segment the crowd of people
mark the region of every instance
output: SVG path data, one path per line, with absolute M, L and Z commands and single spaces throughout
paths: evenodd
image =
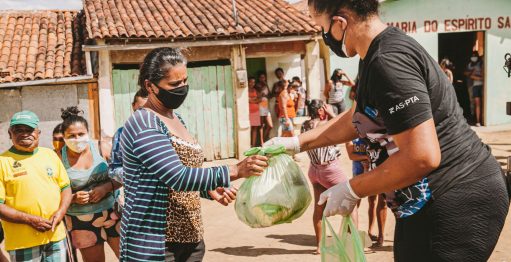
M 325 124 L 332 119 L 348 110 L 345 99 L 356 100 L 356 83 L 343 70 L 338 68 L 334 70 L 329 80 L 325 83 L 323 95 L 325 99 L 307 99 L 307 93 L 299 77 L 293 77 L 289 82 L 284 79 L 285 72 L 282 68 L 278 68 L 274 71 L 278 81 L 274 83 L 272 90 L 267 86 L 265 73 L 259 72 L 257 79 L 252 76 L 248 78 L 249 100 L 249 115 L 251 126 L 251 143 L 253 147 L 263 144 L 271 138 L 269 130 L 273 129 L 272 116 L 278 117 L 280 126 L 279 137 L 295 137 L 295 127 L 301 126 L 301 133 L 307 132 Z M 313 188 L 313 193 L 316 201 L 313 214 L 313 224 L 316 237 L 317 250 L 313 253 L 320 254 L 321 222 L 325 206 L 317 204 L 320 195 L 328 189 L 336 185 L 347 181 L 348 177 L 342 170 L 340 159 L 341 149 L 337 144 L 306 151 L 310 160 L 308 175 Z M 368 197 L 369 208 L 367 212 L 369 217 L 369 226 L 367 230 L 373 243 L 372 248 L 382 247 L 384 240 L 384 232 L 387 213 L 387 206 L 384 193 Z M 366 149 L 366 142 L 359 138 L 345 144 L 347 154 L 353 162 L 352 175 L 357 176 L 369 171 L 376 166 L 376 157 L 373 152 L 373 162 L 371 162 L 371 156 Z M 300 125 L 295 123 L 295 117 L 305 117 L 309 118 Z M 358 226 L 358 212 L 355 208 L 353 215 L 354 222 Z M 377 224 L 377 233 L 373 233 Z M 349 89 L 349 96 L 345 95 Z M 275 107 L 268 107 L 272 103 Z
M 274 133 L 281 136 L 294 136 L 295 121 L 295 117 L 302 117 L 306 115 L 306 107 L 307 91 L 299 77 L 295 76 L 290 80 L 283 79 L 285 74 L 283 68 L 278 68 L 274 71 L 278 81 L 274 83 L 270 90 L 267 81 L 267 77 L 265 72 L 258 72 L 257 77 L 249 76 L 248 80 L 249 98 L 249 117 L 251 128 L 251 146 L 253 147 L 262 145 L 272 137 L 272 129 L 276 129 Z

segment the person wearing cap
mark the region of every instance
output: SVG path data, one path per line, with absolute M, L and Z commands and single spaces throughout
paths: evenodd
M 56 153 L 51 149 L 39 147 L 39 137 L 41 132 L 38 127 L 39 119 L 33 112 L 27 111 L 15 113 L 10 122 L 10 126 L 8 132 L 13 144 L 11 148 L 0 155 L 0 214 L 2 226 L 5 232 L 5 247 L 9 254 L 11 261 L 66 261 L 65 227 L 61 222 L 71 201 L 70 182 L 65 169 Z

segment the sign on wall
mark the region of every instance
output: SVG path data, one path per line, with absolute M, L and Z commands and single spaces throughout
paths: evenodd
M 477 31 L 497 29 L 504 30 L 511 29 L 511 16 L 500 16 L 495 18 L 487 17 L 473 17 L 437 19 L 420 21 L 411 20 L 409 21 L 402 21 L 388 22 L 387 25 L 399 28 L 407 33 L 426 33 L 449 32 L 472 31 Z

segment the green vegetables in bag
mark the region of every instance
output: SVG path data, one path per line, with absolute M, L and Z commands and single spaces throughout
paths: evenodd
M 321 262 L 366 262 L 364 251 L 364 246 L 358 230 L 354 225 L 351 216 L 348 216 L 343 218 L 340 235 L 337 234 L 326 217 L 323 217 L 322 222 L 322 235 L 320 244 L 321 258 Z M 332 237 L 327 237 L 327 232 L 329 232 Z M 358 232 L 352 235 L 350 232 Z
M 267 227 L 278 224 L 284 223 L 288 223 L 300 217 L 308 207 L 311 201 L 311 197 L 309 187 L 306 179 L 299 167 L 286 152 L 285 148 L 280 146 L 274 146 L 265 149 L 257 148 L 253 148 L 245 153 L 246 156 L 257 155 L 271 155 L 268 162 L 268 166 L 260 177 L 250 177 L 243 182 L 237 194 L 237 199 L 235 205 L 236 214 L 240 220 L 251 227 L 256 228 Z

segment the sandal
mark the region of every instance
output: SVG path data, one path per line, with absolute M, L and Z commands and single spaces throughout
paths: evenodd
M 378 240 L 378 236 L 370 234 L 368 234 L 371 240 L 371 241 L 376 242 Z
M 377 242 L 373 243 L 373 245 L 369 248 L 374 248 L 372 249 L 376 248 L 380 248 L 383 247 L 383 243 L 381 242 Z

